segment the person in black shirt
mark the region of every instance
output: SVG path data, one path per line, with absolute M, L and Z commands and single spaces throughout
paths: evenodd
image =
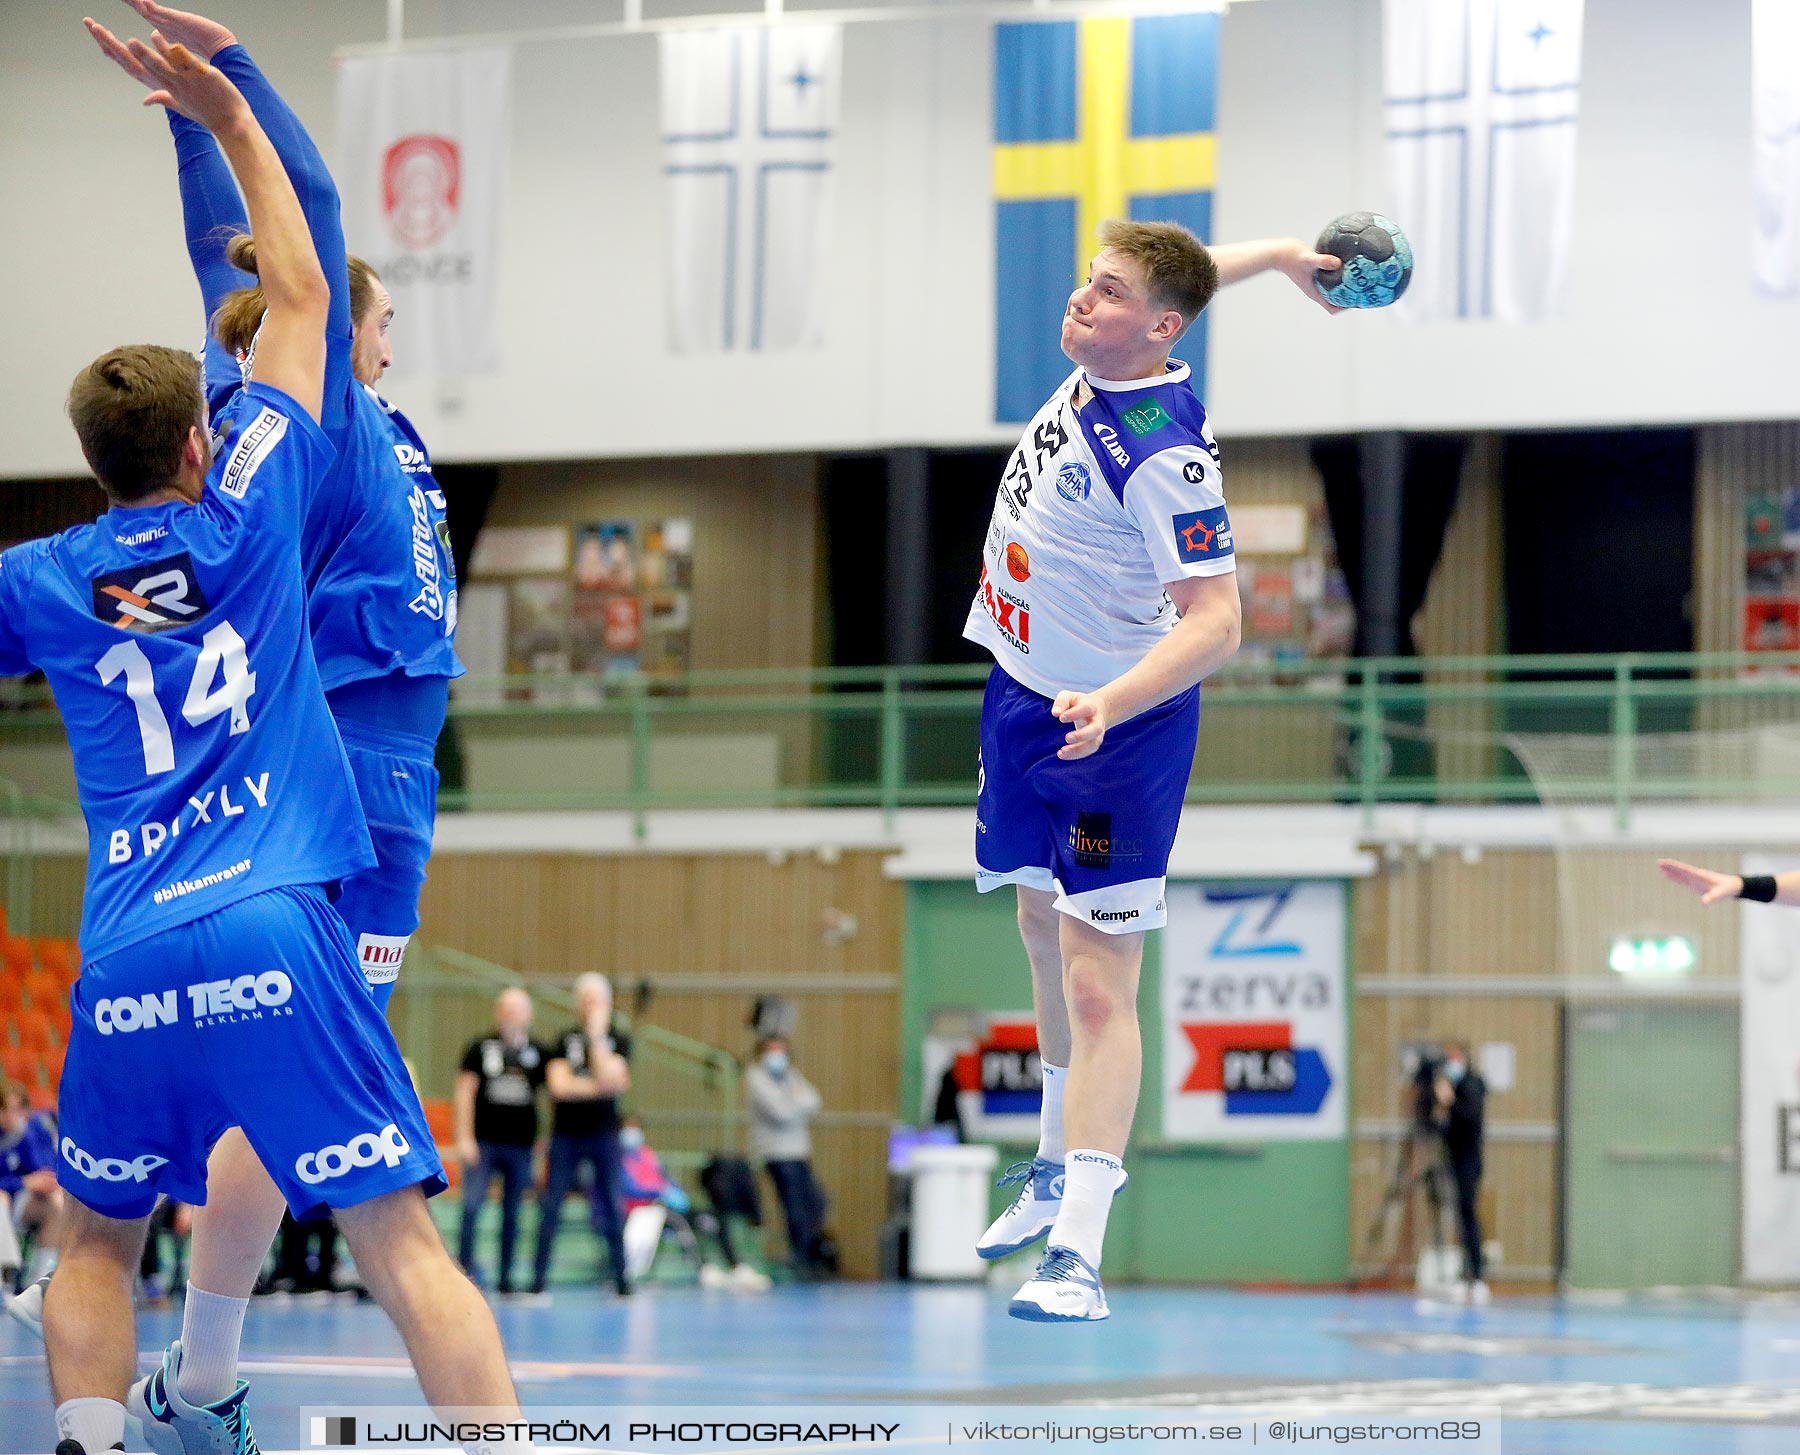
M 504 990 L 496 1000 L 496 1030 L 469 1043 L 457 1079 L 454 1107 L 457 1152 L 464 1169 L 459 1259 L 466 1272 L 480 1283 L 474 1260 L 476 1223 L 495 1173 L 502 1179 L 502 1225 L 497 1290 L 509 1295 L 521 1197 L 532 1180 L 532 1151 L 538 1128 L 536 1096 L 545 1079 L 546 1049 L 528 1035 L 533 1013 L 531 998 L 522 987 Z
M 630 1088 L 630 1038 L 612 1022 L 612 990 L 605 976 L 592 972 L 578 976 L 574 986 L 580 1023 L 565 1030 L 552 1045 L 547 1072 L 553 1115 L 547 1186 L 542 1203 L 533 1277 L 533 1292 L 544 1292 L 563 1202 L 585 1162 L 592 1167 L 591 1207 L 594 1230 L 607 1243 L 615 1288 L 622 1295 L 630 1293 L 623 1236 L 622 1152 L 617 1098 Z
M 1482 1237 L 1476 1202 L 1479 1182 L 1483 1171 L 1483 1146 L 1486 1086 L 1482 1078 L 1470 1067 L 1468 1047 L 1454 1040 L 1445 1044 L 1443 1065 L 1434 1085 L 1436 1106 L 1434 1118 L 1444 1140 L 1448 1165 L 1456 1188 L 1458 1224 L 1464 1251 L 1463 1298 L 1472 1304 L 1488 1303 L 1489 1289 L 1484 1280 Z

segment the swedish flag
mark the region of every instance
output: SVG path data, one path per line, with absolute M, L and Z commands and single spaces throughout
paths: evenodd
M 1069 370 L 1059 348 L 1060 322 L 1069 292 L 1086 273 L 1099 223 L 1110 216 L 1177 221 L 1204 238 L 1209 236 L 1215 161 L 1215 109 L 1219 15 L 1202 13 L 997 25 L 994 102 L 997 281 L 996 419 L 1028 421 Z M 1203 382 L 1204 318 L 1180 345 L 1180 355 L 1193 366 L 1197 391 Z

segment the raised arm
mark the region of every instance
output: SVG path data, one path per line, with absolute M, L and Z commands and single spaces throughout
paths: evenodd
M 214 413 L 241 383 L 238 362 L 213 334 L 211 321 L 227 294 L 256 284 L 255 278 L 230 264 L 225 255 L 229 237 L 249 230 L 249 221 L 231 172 L 208 130 L 173 109 L 167 114 L 177 153 L 178 179 L 188 253 L 202 292 L 205 330 L 204 371 L 207 402 Z
M 259 272 L 267 303 L 252 379 L 286 392 L 315 419 L 319 418 L 324 379 L 324 331 L 331 298 L 298 201 L 279 159 L 240 92 L 224 74 L 183 47 L 155 34 L 151 45 L 135 39 L 123 43 L 104 27 L 89 19 L 85 24 L 105 54 L 152 91 L 145 102 L 176 109 L 205 126 L 215 136 L 241 187 L 258 245 Z
M 1341 259 L 1317 252 L 1298 239 L 1279 238 L 1229 244 L 1209 245 L 1208 249 L 1218 269 L 1220 287 L 1230 286 L 1267 271 L 1280 271 L 1317 305 L 1334 314 L 1345 310 L 1326 301 L 1315 286 L 1313 275 L 1316 270 L 1337 271 L 1342 265 Z
M 327 370 L 322 421 L 329 435 L 346 421 L 347 392 L 351 382 L 351 342 L 353 326 L 339 196 L 325 160 L 300 121 L 229 29 L 206 17 L 145 0 L 123 0 L 167 39 L 205 56 L 237 86 L 283 163 L 304 213 L 321 268 L 332 292 L 327 325 Z M 225 293 L 254 281 L 226 264 L 232 279 L 215 298 L 208 292 L 208 319 Z M 205 177 L 208 205 L 218 208 L 221 165 Z M 206 292 L 208 279 L 195 252 L 195 232 L 189 216 L 189 250 Z M 183 167 L 183 214 L 188 214 L 186 161 Z M 225 233 L 216 244 L 222 264 Z M 209 348 L 209 398 L 212 385 Z M 178 153 L 183 139 L 177 131 Z

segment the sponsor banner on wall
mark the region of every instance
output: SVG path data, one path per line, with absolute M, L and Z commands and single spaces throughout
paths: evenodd
M 970 1040 L 928 1035 L 922 1045 L 924 1117 L 929 1122 L 943 1077 L 951 1076 L 959 1122 L 968 1140 L 982 1142 L 1035 1143 L 1039 1138 L 1042 1097 L 1042 1076 L 1034 1016 L 1028 1011 L 989 1014 L 980 1032 Z
M 394 376 L 455 376 L 495 371 L 500 366 L 496 307 L 499 255 L 499 222 L 504 211 L 511 54 L 505 47 L 355 57 L 340 62 L 337 93 L 338 179 L 347 247 L 373 265 L 394 301 Z
M 1346 1136 L 1346 894 L 1341 882 L 1288 882 L 1223 887 L 1171 882 L 1167 891 L 1168 923 L 1162 940 L 1163 1136 L 1174 1141 L 1338 1140 Z
M 1800 1025 L 1800 946 L 1792 911 L 1744 901 L 1740 906 L 1741 1018 L 1742 1259 L 1745 1282 L 1785 1284 L 1800 1282 L 1800 1053 L 1796 1050 L 1795 1027 Z M 1740 866 L 1744 874 L 1769 874 L 1800 868 L 1800 860 L 1747 855 Z

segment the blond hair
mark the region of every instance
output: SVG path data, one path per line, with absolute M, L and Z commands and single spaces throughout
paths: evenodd
M 235 354 L 247 352 L 261 323 L 267 306 L 265 293 L 259 284 L 235 291 L 225 297 L 212 317 L 213 334 L 225 348 Z M 368 262 L 350 255 L 347 259 L 350 307 L 353 327 L 362 320 L 374 298 L 378 276 Z M 235 268 L 255 276 L 258 269 L 254 239 L 249 234 L 236 234 L 228 241 L 225 252 L 226 260 Z
M 66 406 L 87 462 L 107 494 L 117 501 L 135 501 L 172 482 L 179 473 L 191 429 L 205 429 L 206 413 L 199 361 L 191 354 L 158 345 L 124 346 L 102 355 L 77 375 L 71 386 Z
M 1218 289 L 1218 269 L 1209 251 L 1194 233 L 1173 222 L 1144 222 L 1110 219 L 1101 224 L 1098 235 L 1103 246 L 1133 259 L 1142 267 L 1152 306 L 1181 314 L 1184 332 L 1207 306 Z

